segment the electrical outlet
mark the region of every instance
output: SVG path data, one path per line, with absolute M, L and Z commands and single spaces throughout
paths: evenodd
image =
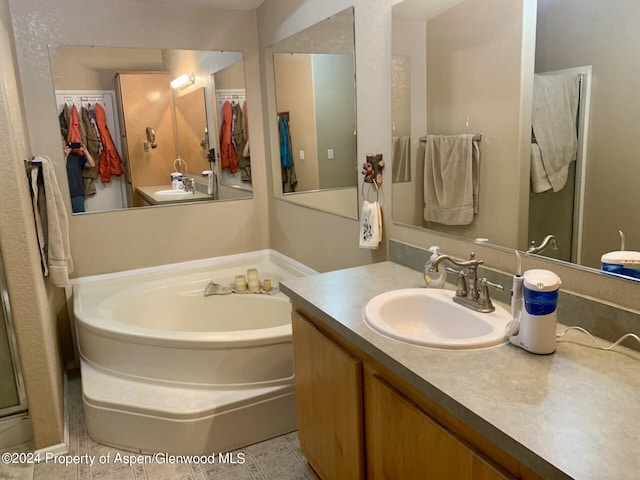
M 303 160 L 305 159 L 304 150 L 299 150 L 299 160 Z
M 328 159 L 334 159 L 334 150 L 332 149 L 328 149 Z

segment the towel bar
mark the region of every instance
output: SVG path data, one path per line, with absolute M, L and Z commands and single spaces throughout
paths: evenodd
M 480 134 L 475 134 L 472 139 L 474 141 L 478 142 L 482 140 L 482 135 Z M 427 137 L 428 136 L 422 136 L 424 137 L 420 137 L 420 142 L 422 143 L 426 143 Z
M 38 167 L 42 165 L 42 162 L 34 157 L 32 157 L 31 160 L 24 159 L 25 168 L 28 170 L 32 167 Z

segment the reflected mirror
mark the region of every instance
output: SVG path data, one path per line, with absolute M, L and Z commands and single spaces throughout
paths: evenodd
M 357 219 L 357 184 L 358 180 L 356 139 L 355 79 L 353 9 L 349 8 L 272 46 L 267 55 L 272 53 L 276 104 L 274 135 L 277 131 L 278 149 L 274 156 L 274 170 L 278 161 L 279 172 L 273 176 L 280 180 L 274 187 L 277 198 Z
M 73 212 L 92 212 L 153 205 L 183 204 L 200 201 L 222 200 L 252 197 L 251 181 L 234 180 L 239 173 L 219 160 L 223 119 L 219 118 L 217 105 L 225 102 L 220 91 L 233 85 L 237 95 L 232 101 L 247 112 L 242 52 L 224 52 L 72 46 L 49 46 L 49 54 L 62 136 L 69 142 L 80 142 L 88 157 L 95 158 L 95 168 L 83 160 L 75 173 L 71 172 L 67 161 L 68 182 L 75 184 L 74 193 L 82 201 L 84 210 L 74 207 Z M 234 152 L 238 149 L 246 170 L 250 173 L 250 156 L 246 131 L 247 119 L 246 115 L 230 132 L 235 135 Z M 221 87 L 216 83 L 216 75 L 225 71 L 235 71 L 233 78 L 220 77 Z
M 397 62 L 410 64 L 410 129 L 410 182 L 393 183 L 393 218 L 397 222 L 473 239 L 485 237 L 493 244 L 525 251 L 552 233 L 557 239 L 558 249 L 547 248 L 538 254 L 600 270 L 602 254 L 626 249 L 624 257 L 632 258 L 640 248 L 640 224 L 630 211 L 637 195 L 635 186 L 640 166 L 634 159 L 640 140 L 633 130 L 633 103 L 627 100 L 636 96 L 635 63 L 630 63 L 638 36 L 637 29 L 627 20 L 640 11 L 640 5 L 618 10 L 597 2 L 538 0 L 536 46 L 523 31 L 532 31 L 537 20 L 523 14 L 523 3 L 502 9 L 481 0 L 472 2 L 457 0 L 430 2 L 408 0 L 393 6 L 394 110 L 402 110 L 395 71 Z M 479 143 L 478 207 L 468 223 L 436 221 L 426 213 L 434 175 L 440 175 L 429 159 L 438 158 L 431 149 L 439 135 L 481 134 Z M 454 199 L 473 200 L 473 189 L 468 196 L 455 197 L 465 183 L 452 181 Z M 438 206 L 442 209 L 460 207 L 456 203 Z M 555 135 L 561 130 L 563 135 L 549 139 L 548 129 Z M 621 246 L 620 230 L 626 238 L 626 247 Z M 417 144 L 415 136 L 429 141 Z

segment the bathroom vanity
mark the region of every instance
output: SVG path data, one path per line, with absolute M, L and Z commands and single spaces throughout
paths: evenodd
M 481 350 L 438 350 L 411 345 L 382 336 L 363 323 L 362 310 L 372 297 L 393 289 L 417 287 L 424 285 L 421 274 L 391 261 L 285 281 L 280 288 L 293 301 L 293 336 L 299 435 L 301 447 L 311 467 L 322 480 L 343 479 L 393 479 L 434 478 L 487 479 L 514 478 L 533 479 L 634 478 L 640 470 L 640 408 L 636 402 L 640 384 L 640 353 L 622 348 L 612 353 L 594 349 L 588 338 L 574 331 L 566 335 L 553 355 L 534 355 L 509 344 Z
M 178 203 L 196 202 L 200 201 L 211 200 L 212 196 L 198 191 L 194 192 L 187 192 L 183 190 L 173 190 L 170 185 L 161 185 L 157 186 L 150 186 L 136 187 L 136 191 L 139 196 L 141 206 L 173 204 Z

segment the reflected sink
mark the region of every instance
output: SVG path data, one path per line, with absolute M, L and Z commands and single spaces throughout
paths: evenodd
M 180 196 L 193 195 L 193 192 L 183 190 L 173 189 L 168 189 L 164 190 L 160 190 L 153 193 L 154 195 L 163 196 Z
M 423 288 L 412 288 L 391 291 L 378 295 L 369 301 L 363 311 L 364 322 L 375 331 L 389 337 L 416 345 L 447 349 L 477 349 L 498 345 L 506 342 L 505 327 L 511 320 L 511 313 L 499 305 L 495 305 L 495 311 L 490 313 L 479 313 L 453 302 L 454 291 Z

